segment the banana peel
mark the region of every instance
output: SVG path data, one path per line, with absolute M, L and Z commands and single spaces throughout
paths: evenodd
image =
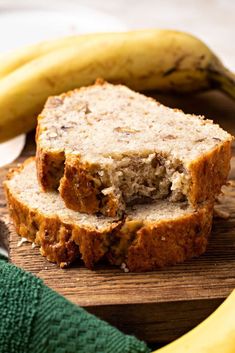
M 195 328 L 170 344 L 152 353 L 235 353 L 235 290 L 233 290 L 229 297 L 223 302 L 221 306 L 204 321 Z
M 90 38 L 99 37 L 105 34 L 100 33 L 95 34 L 90 34 L 70 36 L 60 38 L 41 42 L 21 48 L 16 49 L 10 53 L 0 54 L 0 79 L 4 77 L 12 72 L 21 66 L 22 66 L 31 61 L 56 50 L 71 46 L 76 46 L 83 42 L 89 40 Z
M 144 30 L 130 32 L 105 34 L 90 36 L 88 40 L 78 41 L 68 38 L 69 45 L 65 45 L 66 39 L 63 39 L 63 45 L 59 48 L 58 41 L 54 50 L 28 61 L 2 78 L 0 82 L 0 143 L 17 135 L 32 130 L 36 125 L 36 118 L 42 109 L 48 96 L 53 95 L 86 85 L 92 84 L 99 77 L 114 83 L 122 83 L 138 91 L 155 90 L 163 92 L 177 92 L 181 93 L 205 90 L 216 86 L 235 98 L 235 82 L 234 75 L 227 70 L 209 48 L 202 42 L 196 38 L 186 33 L 168 30 Z

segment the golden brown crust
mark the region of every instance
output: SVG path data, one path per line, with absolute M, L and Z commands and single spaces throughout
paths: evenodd
M 76 155 L 66 158 L 64 169 L 58 173 L 51 173 L 50 182 L 48 178 L 50 175 L 48 171 L 52 170 L 50 166 L 54 163 L 56 164 L 57 156 L 52 154 L 48 159 L 42 158 L 43 152 L 39 149 L 37 155 L 37 163 L 38 177 L 40 182 L 43 186 L 44 190 L 48 190 L 53 188 L 53 180 L 56 180 L 55 175 L 64 175 L 60 182 L 60 193 L 65 202 L 66 206 L 76 211 L 88 213 L 90 214 L 100 212 L 108 216 L 113 217 L 117 215 L 119 210 L 119 206 L 117 198 L 111 193 L 105 197 L 102 193 L 101 190 L 108 186 L 101 185 L 101 180 L 98 174 L 94 172 L 94 167 L 88 163 L 82 164 Z M 226 183 L 230 168 L 231 150 L 231 141 L 226 141 L 217 146 L 211 151 L 195 161 L 189 167 L 191 175 L 192 185 L 189 194 L 189 200 L 194 207 L 199 203 L 209 200 L 213 200 L 220 192 L 222 186 Z
M 50 152 L 40 146 L 39 136 L 41 132 L 40 120 L 44 116 L 39 116 L 36 136 L 37 146 L 37 158 L 36 158 L 38 178 L 39 182 L 44 190 L 59 189 L 67 207 L 80 212 L 84 212 L 90 214 L 101 213 L 110 217 L 114 217 L 120 213 L 120 207 L 119 200 L 113 192 L 103 196 L 102 190 L 113 185 L 104 185 L 93 165 L 86 162 L 81 162 L 79 155 L 64 155 L 64 152 L 58 151 Z M 230 167 L 232 137 L 230 136 L 227 141 L 221 142 L 219 138 L 214 137 L 216 145 L 214 149 L 198 158 L 188 166 L 191 179 L 191 187 L 189 191 L 188 199 L 194 207 L 207 200 L 213 200 L 220 192 L 222 186 L 226 183 Z M 75 91 L 71 91 L 61 94 L 59 97 L 50 97 L 46 103 L 46 107 L 55 107 L 61 104 L 65 98 L 72 95 Z M 100 85 L 105 84 L 105 80 L 97 79 L 94 85 Z M 79 92 L 88 88 L 84 87 L 78 90 Z
M 66 156 L 66 162 L 65 166 L 64 175 L 61 180 L 59 190 L 61 195 L 65 202 L 66 206 L 76 211 L 85 212 L 89 214 L 99 212 L 100 202 L 98 198 L 99 192 L 100 180 L 98 175 L 93 173 L 91 167 L 86 163 L 82 164 L 77 156 L 71 156 Z M 86 172 L 89 171 L 90 173 Z
M 212 222 L 213 204 L 207 204 L 196 211 L 174 219 L 157 221 L 146 221 L 128 218 L 111 223 L 102 230 L 97 230 L 95 226 L 88 228 L 75 224 L 71 221 L 65 223 L 56 215 L 48 217 L 41 213 L 38 209 L 33 209 L 19 200 L 12 192 L 7 181 L 4 185 L 8 202 L 9 211 L 14 224 L 18 233 L 22 236 L 39 245 L 42 255 L 47 257 L 47 260 L 58 263 L 62 268 L 81 256 L 84 262 L 86 267 L 92 269 L 97 262 L 104 258 L 108 259 L 110 263 L 118 265 L 124 262 L 131 271 L 145 271 L 184 261 L 192 257 L 197 256 L 205 251 L 208 237 L 210 232 Z M 22 169 L 21 166 L 18 171 L 11 172 L 10 178 Z
M 42 150 L 38 146 L 36 154 L 37 172 L 38 180 L 41 186 L 44 191 L 49 190 L 54 190 L 59 188 L 60 181 L 63 176 L 64 170 L 64 159 L 65 161 L 64 152 L 59 151 L 57 152 L 51 152 Z
M 192 186 L 189 194 L 189 198 L 192 204 L 195 205 L 208 199 L 214 199 L 221 191 L 221 187 L 226 183 L 230 169 L 231 151 L 231 147 L 232 141 L 225 141 L 217 146 L 211 151 L 200 158 L 190 165 L 190 170 L 192 182 Z
M 211 229 L 212 219 L 212 207 L 206 207 L 190 215 L 182 217 L 176 221 L 165 221 L 159 222 L 156 226 L 150 227 L 146 226 L 139 229 L 136 237 L 134 241 L 128 249 L 126 259 L 125 261 L 130 271 L 138 271 L 153 270 L 158 267 L 163 267 L 167 265 L 172 265 L 200 255 L 205 252 Z
M 63 267 L 71 263 L 81 256 L 87 268 L 93 268 L 94 264 L 100 260 L 105 254 L 108 248 L 108 243 L 107 238 L 110 237 L 115 228 L 119 227 L 119 221 L 115 224 L 111 224 L 109 229 L 104 232 L 94 229 L 86 229 L 75 224 L 62 222 L 56 215 L 52 217 L 47 217 L 36 210 L 31 209 L 26 205 L 19 201 L 17 199 L 12 193 L 6 182 L 4 186 L 8 203 L 9 212 L 17 232 L 20 235 L 40 246 L 41 254 L 46 257 L 49 261 L 58 263 L 61 267 Z
M 110 217 L 115 217 L 118 212 L 118 201 L 112 193 L 107 196 L 103 195 L 101 191 L 104 187 L 94 165 L 93 166 L 88 163 L 81 163 L 79 157 L 75 155 L 66 156 L 64 175 L 60 182 L 59 191 L 67 207 L 76 211 L 92 214 L 100 212 Z

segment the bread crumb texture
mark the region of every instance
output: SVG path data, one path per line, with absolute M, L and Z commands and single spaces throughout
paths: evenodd
M 133 204 L 168 199 L 173 202 L 188 200 L 193 205 L 211 199 L 220 192 L 221 186 L 226 182 L 230 165 L 232 136 L 211 121 L 199 116 L 185 114 L 181 111 L 165 107 L 151 98 L 135 92 L 124 86 L 105 83 L 98 83 L 92 86 L 79 89 L 48 99 L 44 109 L 38 118 L 37 141 L 37 159 L 38 179 L 44 190 L 58 189 L 68 208 L 87 213 L 101 213 L 111 217 L 123 214 L 128 206 Z
M 128 207 L 126 215 L 123 219 L 92 215 L 76 212 L 67 208 L 58 192 L 50 191 L 46 193 L 41 190 L 37 180 L 35 161 L 30 159 L 9 174 L 8 180 L 4 183 L 10 214 L 19 235 L 39 246 L 41 254 L 50 261 L 55 262 L 62 267 L 67 266 L 76 259 L 81 258 L 86 266 L 91 269 L 99 262 L 105 259 L 111 263 L 122 268 L 124 272 L 153 270 L 167 265 L 171 265 L 199 255 L 205 251 L 211 228 L 213 208 L 211 203 L 204 203 L 197 209 L 192 208 L 187 202 L 172 202 L 160 200 L 149 204 L 140 204 Z

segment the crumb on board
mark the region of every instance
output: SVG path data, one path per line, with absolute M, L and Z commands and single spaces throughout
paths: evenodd
M 17 246 L 18 247 L 20 247 L 24 244 L 22 243 L 29 242 L 29 241 L 27 238 L 23 237 L 18 241 Z
M 124 263 L 122 263 L 120 267 L 123 271 L 123 272 L 128 273 L 129 271 L 129 270 L 126 264 Z
M 230 217 L 230 213 L 227 211 L 222 210 L 217 208 L 214 208 L 214 217 L 217 218 L 224 219 L 228 219 Z
M 60 264 L 60 268 L 64 269 L 68 267 L 69 265 L 69 263 L 67 262 L 61 262 Z

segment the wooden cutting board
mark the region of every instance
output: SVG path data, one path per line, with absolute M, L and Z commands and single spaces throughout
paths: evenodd
M 124 332 L 134 334 L 145 341 L 162 343 L 169 342 L 193 327 L 210 314 L 229 294 L 235 287 L 235 189 L 233 185 L 224 188 L 224 196 L 220 208 L 231 213 L 229 220 L 215 219 L 209 246 L 207 252 L 199 258 L 191 260 L 179 265 L 154 272 L 146 273 L 124 273 L 118 268 L 100 266 L 94 271 L 87 270 L 79 262 L 69 269 L 63 270 L 45 260 L 39 253 L 38 248 L 32 249 L 30 244 L 26 243 L 18 247 L 19 238 L 8 219 L 5 201 L 2 188 L 0 194 L 1 236 L 6 233 L 9 237 L 10 260 L 15 264 L 35 274 L 44 280 L 46 284 L 73 302 L 80 305 L 119 328 Z M 184 108 L 185 112 L 203 113 L 208 117 L 212 117 L 231 133 L 235 134 L 235 103 L 215 92 L 202 94 L 191 98 L 187 97 L 182 98 L 157 95 L 159 100 L 172 106 Z M 34 154 L 35 150 L 32 134 L 28 138 L 27 146 L 17 162 L 21 162 L 28 156 Z M 230 179 L 235 180 L 235 157 L 233 157 Z M 1 168 L 0 177 L 4 179 L 7 168 Z

